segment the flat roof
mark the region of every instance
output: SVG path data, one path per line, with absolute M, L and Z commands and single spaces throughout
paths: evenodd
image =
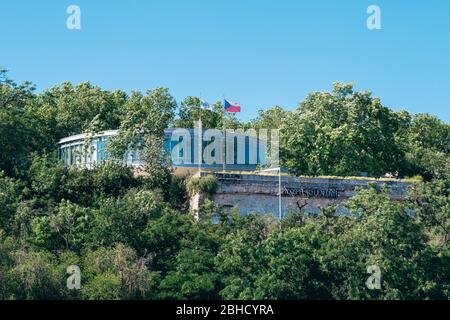
M 78 134 L 63 138 L 58 142 L 58 144 L 62 144 L 71 142 L 79 140 L 84 140 L 88 134 L 86 133 L 80 133 L 82 134 Z M 115 135 L 117 134 L 118 130 L 107 130 L 95 134 L 94 136 L 95 138 L 99 137 Z

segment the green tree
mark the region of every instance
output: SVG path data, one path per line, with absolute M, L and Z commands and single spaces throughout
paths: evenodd
M 431 239 L 431 243 L 438 248 L 444 248 L 450 245 L 450 170 L 447 174 L 446 178 L 434 179 L 430 182 L 418 183 L 412 186 L 409 196 L 409 201 L 413 206 L 415 215 L 424 224 Z
M 139 157 L 145 161 L 145 171 L 151 185 L 155 187 L 165 185 L 170 181 L 169 177 L 170 169 L 170 158 L 163 151 L 163 145 L 164 131 L 174 119 L 175 113 L 176 103 L 174 99 L 166 88 L 157 88 L 153 90 L 149 90 L 145 96 L 138 92 L 133 92 L 130 98 L 124 106 L 124 113 L 118 135 L 113 137 L 108 144 L 108 150 L 114 159 L 121 161 L 130 149 L 135 149 Z
M 155 297 L 155 290 L 159 280 L 159 276 L 157 272 L 152 272 L 148 270 L 148 264 L 152 258 L 146 255 L 138 257 L 134 249 L 122 244 L 118 244 L 112 247 L 104 247 L 94 251 L 89 251 L 86 255 L 83 264 L 85 282 L 81 289 L 81 296 L 85 299 L 93 300 L 112 299 L 151 299 Z
M 8 78 L 6 70 L 0 68 L 0 171 L 4 171 L 8 175 L 17 174 L 19 170 L 25 168 L 28 163 L 27 159 L 28 153 L 39 148 L 38 135 L 33 125 L 35 120 L 27 114 L 27 106 L 32 105 L 35 99 L 34 91 L 35 87 L 30 82 L 26 82 L 19 84 Z
M 116 91 L 110 92 L 102 89 L 87 82 L 74 86 L 69 81 L 45 91 L 39 96 L 39 104 L 42 111 L 38 109 L 37 113 L 43 117 L 43 121 L 49 123 L 53 123 L 57 126 L 52 128 L 50 134 L 59 139 L 70 135 L 77 134 L 87 131 L 93 125 L 92 121 L 96 122 L 96 130 L 99 131 L 113 129 L 117 129 L 120 124 L 122 113 L 122 109 L 127 100 L 127 95 L 122 91 Z
M 250 128 L 276 129 L 280 129 L 284 123 L 287 118 L 292 112 L 284 110 L 280 106 L 276 106 L 269 109 L 263 110 L 259 110 L 257 118 L 253 119 L 250 123 Z
M 443 261 L 438 259 L 435 250 L 428 245 L 428 239 L 423 224 L 411 215 L 410 206 L 391 200 L 387 191 L 378 191 L 373 188 L 361 191 L 349 201 L 348 208 L 353 214 L 353 218 L 347 218 L 347 225 L 338 236 L 331 239 L 327 243 L 324 256 L 325 264 L 334 277 L 332 291 L 335 299 L 442 299 L 444 295 L 443 287 L 446 283 L 440 283 L 430 270 L 431 266 L 442 268 L 438 265 Z M 370 275 L 366 273 L 367 267 L 373 265 L 379 266 L 381 273 L 381 288 L 377 290 L 371 290 L 364 284 Z
M 22 195 L 21 192 L 21 188 L 19 182 L 11 178 L 5 177 L 4 173 L 0 171 L 0 230 L 2 229 L 9 230 L 10 224 L 13 218 Z
M 435 177 L 438 178 L 443 178 L 450 167 L 450 163 L 449 159 L 450 153 L 450 125 L 444 123 L 435 117 L 427 114 L 419 114 L 412 117 L 407 128 L 403 133 L 402 139 L 399 143 L 404 146 L 406 153 L 405 159 L 408 166 L 404 170 L 406 175 L 414 175 L 419 174 L 430 180 Z
M 57 161 L 54 154 L 46 154 L 40 155 L 34 152 L 30 157 L 31 161 L 27 177 L 29 181 L 29 186 L 32 194 L 35 198 L 39 206 L 46 207 L 50 207 L 61 198 L 61 189 L 64 182 L 67 177 L 64 166 L 61 162 Z
M 108 160 L 91 169 L 75 167 L 71 167 L 64 171 L 61 186 L 59 191 L 60 199 L 66 199 L 79 204 L 87 206 L 94 205 L 100 199 L 107 197 L 117 197 L 123 195 L 131 189 L 142 184 L 141 178 L 134 176 L 132 169 L 118 162 Z
M 330 299 L 331 297 L 327 285 L 327 276 L 321 268 L 321 262 L 318 248 L 322 245 L 327 237 L 322 234 L 322 238 L 314 237 L 310 234 L 308 229 L 294 229 L 289 230 L 284 233 L 276 233 L 272 235 L 260 247 L 258 267 L 254 269 L 258 272 L 255 280 L 253 292 L 253 298 L 258 299 Z
M 47 215 L 37 216 L 31 221 L 32 231 L 30 241 L 35 244 L 49 249 L 56 250 L 60 249 L 69 250 L 75 252 L 79 252 L 88 241 L 88 236 L 93 224 L 93 209 L 87 208 L 63 200 L 54 210 Z
M 176 264 L 176 255 L 182 247 L 185 238 L 194 232 L 193 226 L 194 224 L 193 217 L 186 215 L 181 215 L 171 210 L 165 210 L 164 214 L 157 218 L 149 220 L 145 229 L 142 234 L 143 246 L 154 255 L 153 266 L 156 270 L 161 270 L 163 273 L 175 268 Z
M 295 174 L 320 175 L 358 175 L 362 172 L 367 172 L 374 177 L 389 172 L 398 171 L 403 155 L 400 148 L 395 142 L 395 134 L 399 126 L 397 115 L 382 105 L 379 99 L 372 97 L 370 92 L 354 92 L 351 84 L 346 85 L 335 83 L 332 93 L 324 92 L 316 92 L 309 95 L 305 101 L 301 103 L 298 109 L 288 116 L 282 128 L 281 141 L 282 147 L 281 156 L 286 166 Z
M 204 249 L 188 249 L 186 248 L 179 251 L 176 258 L 176 266 L 173 271 L 171 269 L 161 282 L 159 287 L 160 291 L 158 297 L 162 299 L 218 299 L 217 293 L 220 283 L 219 276 L 214 269 L 214 253 Z
M 44 251 L 34 251 L 26 249 L 20 249 L 11 253 L 11 256 L 14 261 L 14 265 L 10 271 L 12 279 L 16 284 L 15 289 L 13 294 L 16 299 L 60 299 L 64 297 L 66 293 L 65 282 L 65 270 L 59 267 L 58 259 L 51 253 Z
M 261 257 L 258 251 L 260 245 L 273 231 L 274 225 L 272 220 L 269 217 L 252 214 L 244 218 L 235 221 L 236 225 L 233 231 L 227 235 L 216 258 L 216 268 L 223 278 L 224 287 L 220 292 L 221 297 L 225 299 L 253 299 L 254 295 L 253 286 L 258 276 L 260 266 L 258 263 Z
M 219 122 L 222 116 L 218 105 L 214 105 L 213 108 L 208 109 L 204 109 L 200 108 L 200 98 L 196 97 L 189 96 L 182 101 L 180 107 L 178 111 L 178 117 L 174 123 L 174 127 L 181 128 L 195 128 L 195 122 L 201 120 L 203 129 L 219 128 Z
M 90 240 L 85 244 L 93 247 L 108 246 L 118 243 L 123 243 L 139 250 L 143 252 L 146 241 L 147 240 L 143 239 L 147 224 L 151 221 L 157 220 L 162 214 L 165 206 L 162 195 L 156 191 L 130 189 L 124 196 L 116 198 L 105 198 L 98 202 L 98 208 L 95 213 L 92 230 L 89 236 Z

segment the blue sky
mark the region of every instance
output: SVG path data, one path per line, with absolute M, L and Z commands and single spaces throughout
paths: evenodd
M 114 0 L 52 0 L 29 1 L 21 0 L 0 0 L 0 66 L 10 70 L 10 76 L 18 81 L 31 80 L 42 90 L 68 80 L 74 83 L 89 81 L 107 89 L 144 90 L 160 86 L 167 86 L 178 101 L 189 95 L 201 96 L 211 102 L 224 98 L 240 102 L 243 111 L 238 117 L 246 120 L 255 116 L 258 110 L 277 105 L 293 110 L 311 91 L 330 90 L 334 81 L 353 82 L 357 90 L 370 90 L 386 105 L 396 110 L 405 109 L 413 113 L 426 112 L 436 115 L 446 122 L 450 123 L 450 1 L 438 0 L 385 0 L 345 0 L 285 1 L 253 0 Z M 66 8 L 73 3 L 81 8 L 81 30 L 67 30 L 66 25 Z M 382 30 L 368 30 L 366 26 L 367 6 L 375 4 L 381 8 Z

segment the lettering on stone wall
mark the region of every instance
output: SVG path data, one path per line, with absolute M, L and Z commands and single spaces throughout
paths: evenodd
M 314 197 L 321 198 L 338 198 L 339 196 L 339 192 L 337 189 L 329 188 L 309 188 L 299 187 L 295 188 L 289 187 L 284 187 L 284 189 L 282 192 L 283 195 L 293 196 L 297 196 L 310 198 Z

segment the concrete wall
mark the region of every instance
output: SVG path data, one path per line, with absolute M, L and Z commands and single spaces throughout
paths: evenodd
M 409 184 L 398 180 L 386 181 L 362 179 L 360 180 L 320 178 L 299 178 L 288 176 L 282 176 L 282 214 L 285 215 L 289 212 L 302 210 L 312 214 L 320 213 L 320 209 L 330 205 L 338 205 L 339 214 L 346 214 L 345 201 L 355 194 L 357 188 L 366 188 L 371 184 L 376 184 L 379 188 L 386 186 L 390 188 L 392 198 L 396 200 L 402 200 L 406 195 Z M 232 174 L 214 173 L 218 180 L 218 189 L 212 199 L 225 208 L 239 207 L 240 214 L 245 215 L 253 211 L 261 213 L 278 215 L 278 175 Z M 209 173 L 201 173 L 205 175 Z

